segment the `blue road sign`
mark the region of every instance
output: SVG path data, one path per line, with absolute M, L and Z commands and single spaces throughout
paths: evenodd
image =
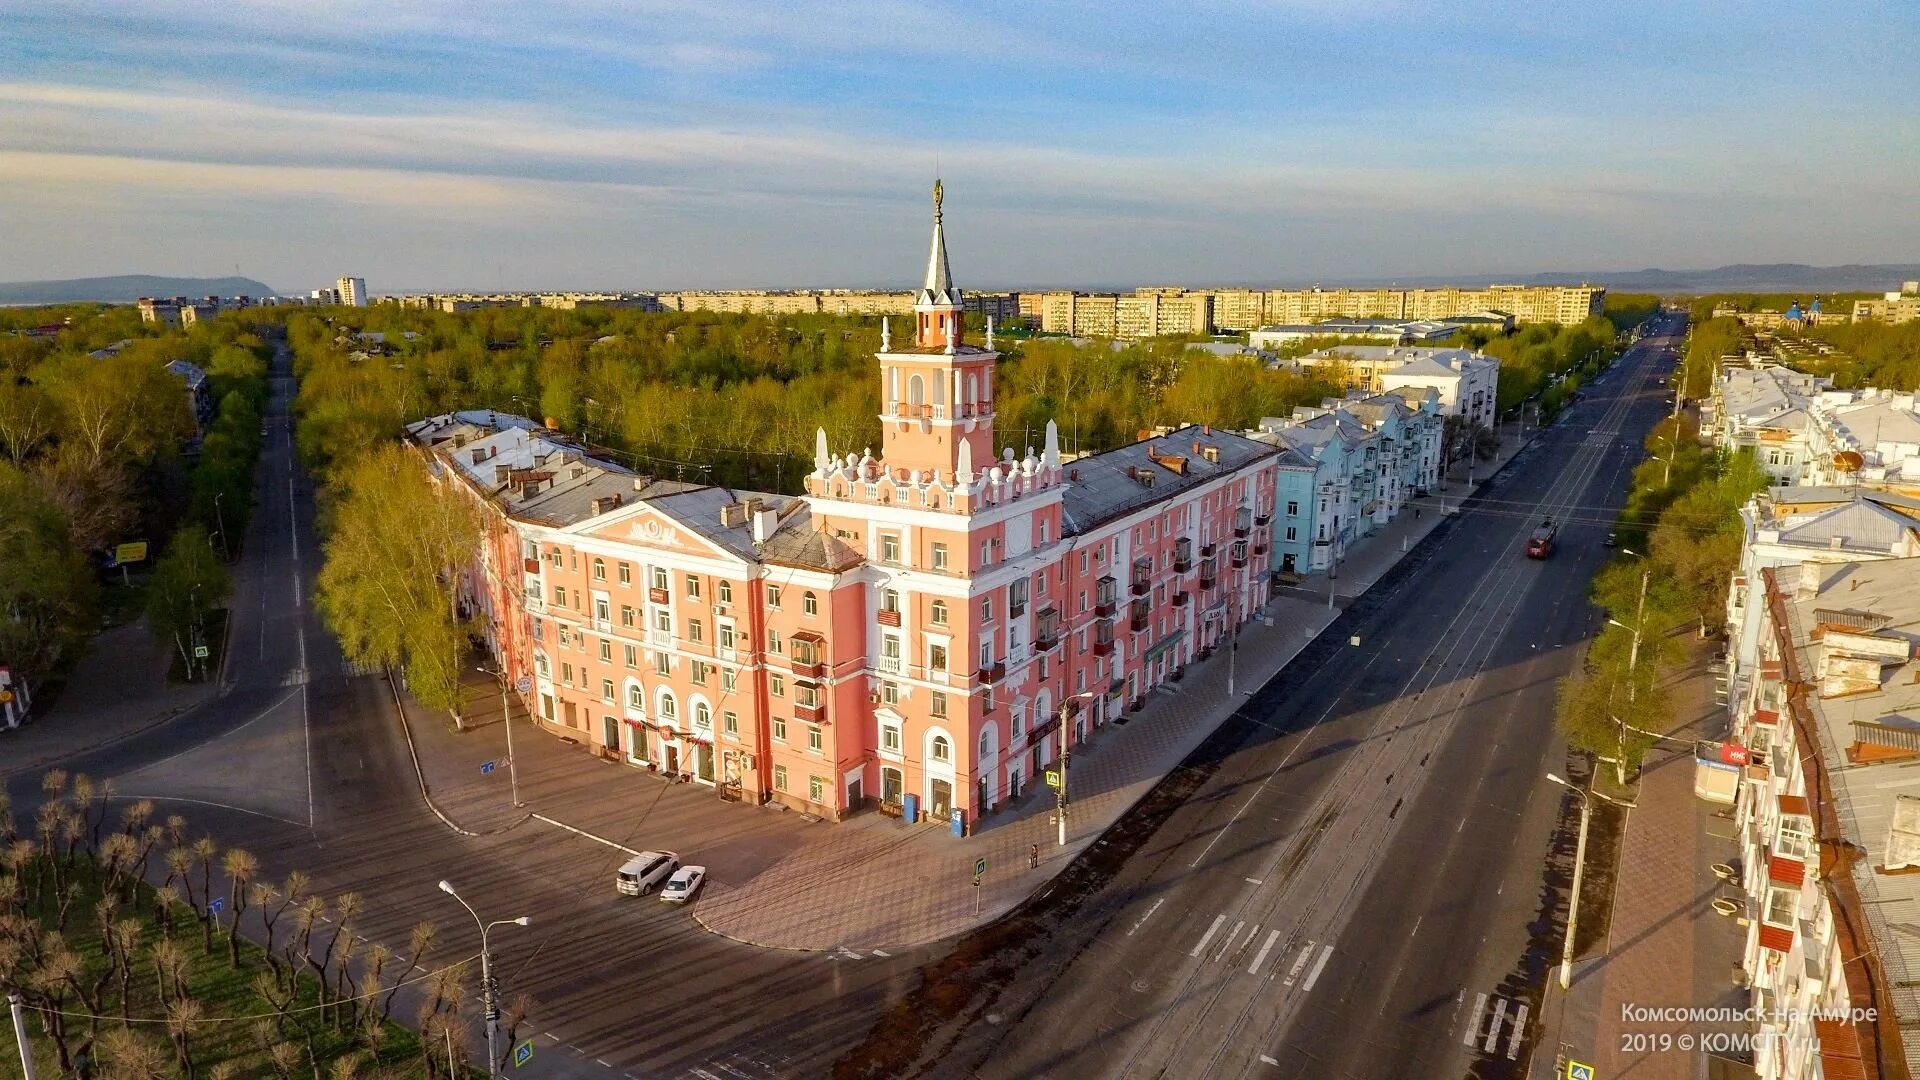
M 983 877 L 987 870 L 987 860 L 983 856 L 975 860 L 973 871 L 975 877 Z
M 1596 1080 L 1597 1074 L 1593 1065 L 1569 1060 L 1567 1067 L 1567 1080 Z
M 218 915 L 223 911 L 225 902 L 223 897 L 214 897 L 207 903 L 207 908 L 210 915 Z
M 534 1052 L 534 1043 L 530 1038 L 515 1047 L 514 1054 L 514 1066 L 524 1066 L 532 1059 Z
M 496 763 L 492 759 L 482 763 L 480 767 L 480 771 L 482 775 L 487 775 L 494 771 L 496 767 Z
M 525 694 L 531 691 L 532 685 L 531 679 L 527 676 L 523 675 L 516 680 L 514 684 L 514 689 L 521 694 Z

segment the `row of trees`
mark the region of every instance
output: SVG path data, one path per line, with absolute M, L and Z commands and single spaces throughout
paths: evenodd
M 1680 659 L 1682 650 L 1670 631 L 1692 623 L 1703 637 L 1723 630 L 1726 583 L 1739 563 L 1742 529 L 1738 510 L 1769 481 L 1750 453 L 1733 454 L 1702 449 L 1694 417 L 1684 412 L 1660 423 L 1645 441 L 1650 456 L 1636 468 L 1631 493 L 1618 525 L 1622 553 L 1596 576 L 1591 596 L 1612 620 L 1589 646 L 1582 669 L 1561 682 L 1557 713 L 1562 732 L 1574 748 L 1614 760 L 1623 780 L 1668 725 L 1669 704 L 1661 690 L 1661 675 Z
M 1832 378 L 1836 386 L 1843 388 L 1871 387 L 1907 391 L 1920 390 L 1920 321 L 1894 325 L 1879 322 L 1865 322 L 1807 329 L 1800 336 L 1825 343 L 1838 350 L 1837 354 L 1811 361 L 1809 368 Z
M 7 313 L 7 322 L 62 328 L 42 335 L 0 335 L 0 601 L 14 618 L 0 622 L 0 659 L 34 682 L 59 674 L 97 624 L 98 568 L 114 544 L 166 535 L 179 524 L 197 525 L 225 542 L 246 519 L 259 443 L 259 415 L 265 399 L 267 346 L 246 323 L 226 317 L 184 332 L 141 322 L 133 309 L 74 305 Z M 205 370 L 219 405 L 196 459 L 182 453 L 196 435 L 187 386 L 166 366 L 179 359 Z M 201 580 L 203 601 L 219 591 L 211 578 Z
M 112 785 L 55 770 L 43 778 L 44 799 L 29 822 L 19 822 L 0 800 L 0 989 L 22 995 L 41 1037 L 36 1048 L 65 1076 L 221 1078 L 254 1076 L 335 1078 L 462 1075 L 468 1071 L 466 1028 L 458 1014 L 471 985 L 465 962 L 432 967 L 438 932 L 430 921 L 416 924 L 404 952 L 366 941 L 358 933 L 366 906 L 354 892 L 325 897 L 297 870 L 277 884 L 263 879 L 258 858 L 242 848 L 220 849 L 210 837 L 191 838 L 183 816 L 160 817 L 149 800 L 124 804 L 116 818 Z M 423 990 L 415 1017 L 420 1036 L 392 1021 L 399 990 L 410 983 Z M 510 1003 L 502 1019 L 511 1044 L 527 1008 L 524 998 Z M 241 937 L 243 919 L 260 943 Z
M 1497 411 L 1503 416 L 1520 403 L 1541 394 L 1543 412 L 1550 415 L 1581 382 L 1593 376 L 1618 355 L 1618 332 L 1608 317 L 1595 316 L 1571 327 L 1553 323 L 1529 324 L 1508 335 L 1495 336 L 1480 345 L 1481 351 L 1501 361 L 1496 402 Z

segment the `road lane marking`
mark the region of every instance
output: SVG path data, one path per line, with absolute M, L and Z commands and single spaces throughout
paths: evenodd
M 1508 1002 L 1505 998 L 1496 998 L 1495 1003 L 1495 1009 L 1482 1050 L 1489 1053 L 1494 1051 L 1497 1044 Z
M 1141 927 L 1158 909 L 1164 901 L 1163 897 L 1156 900 L 1127 933 L 1127 936 L 1133 936 Z
M 1248 969 L 1249 974 L 1257 975 L 1260 968 L 1264 963 L 1280 935 L 1280 931 L 1276 929 L 1270 931 L 1266 940 Z
M 1478 994 L 1473 1010 L 1471 1019 L 1463 1037 L 1462 1044 L 1466 1046 L 1474 1046 L 1479 1031 L 1480 1019 L 1489 996 L 1483 992 Z
M 1269 1055 L 1263 1054 L 1258 1058 L 1262 1063 L 1276 1066 L 1279 1064 L 1278 1060 Z
M 1224 914 L 1216 916 L 1207 932 L 1190 952 L 1190 956 L 1197 957 L 1203 953 L 1208 944 L 1225 920 Z
M 1250 884 L 1259 885 L 1263 884 L 1263 879 L 1249 877 L 1244 880 Z
M 1290 968 L 1288 973 L 1282 983 L 1286 986 L 1292 986 L 1312 954 L 1315 942 L 1308 941 Z
M 1244 919 L 1236 922 L 1228 937 L 1223 943 L 1222 949 L 1214 957 L 1215 963 L 1222 959 L 1233 946 L 1233 943 L 1245 925 Z
M 1529 1009 L 1527 1005 L 1523 1003 L 1518 1006 L 1514 1019 L 1514 1030 L 1509 1045 L 1507 1056 L 1508 1060 L 1516 1060 L 1518 1051 L 1521 1045 Z
M 1302 988 L 1303 993 L 1311 991 L 1327 963 L 1333 950 L 1332 945 L 1325 945 L 1323 949 L 1311 970 Z

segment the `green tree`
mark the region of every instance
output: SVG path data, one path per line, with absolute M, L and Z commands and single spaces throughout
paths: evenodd
M 184 526 L 173 535 L 164 554 L 156 562 L 147 597 L 146 614 L 150 631 L 163 642 L 170 643 L 180 651 L 185 668 L 191 677 L 195 664 L 192 647 L 203 642 L 207 614 L 223 606 L 232 588 L 229 577 L 216 554 L 207 531 L 196 523 Z
M 447 490 L 448 479 L 431 477 L 424 459 L 403 445 L 387 442 L 367 450 L 340 471 L 334 489 L 339 495 L 327 514 L 326 559 L 317 583 L 317 603 L 351 661 L 400 670 L 417 700 L 429 707 L 459 711 L 461 659 L 467 646 L 466 630 L 456 610 L 455 585 L 478 551 L 479 520 L 470 501 L 462 493 Z
M 0 462 L 0 659 L 28 677 L 41 678 L 54 671 L 93 627 L 97 585 L 82 553 L 75 547 L 61 511 L 18 469 Z

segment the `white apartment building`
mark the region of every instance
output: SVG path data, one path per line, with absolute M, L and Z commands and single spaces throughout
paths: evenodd
M 1815 483 L 1866 482 L 1920 489 L 1920 414 L 1914 393 L 1875 389 L 1845 391 L 1826 390 L 1811 405 L 1815 421 L 1812 437 L 1813 458 L 1808 469 Z
M 363 307 L 368 305 L 369 299 L 364 278 L 344 276 L 338 279 L 336 286 L 337 302 L 345 306 Z
M 1710 423 L 1702 428 L 1722 449 L 1753 451 L 1757 461 L 1778 484 L 1791 485 L 1812 481 L 1809 469 L 1817 440 L 1811 400 L 1830 385 L 1829 380 L 1765 363 L 1750 367 L 1723 367 L 1714 386 Z
M 1920 1066 L 1920 1041 L 1905 1034 L 1920 1018 L 1920 938 L 1911 931 L 1920 907 L 1920 768 L 1920 662 L 1915 659 L 1915 627 L 1920 625 L 1920 559 L 1787 565 L 1760 570 L 1757 676 L 1734 703 L 1733 736 L 1749 750 L 1734 805 L 1742 884 L 1748 899 L 1743 967 L 1759 1020 L 1754 1069 L 1765 1080 L 1907 1076 Z
M 1499 364 L 1498 359 L 1462 348 L 1431 348 L 1378 345 L 1341 345 L 1302 356 L 1293 363 L 1301 369 L 1333 364 L 1345 364 L 1357 385 L 1379 393 L 1432 387 L 1438 394 L 1439 412 L 1444 416 L 1458 416 L 1490 427 L 1495 423 Z

